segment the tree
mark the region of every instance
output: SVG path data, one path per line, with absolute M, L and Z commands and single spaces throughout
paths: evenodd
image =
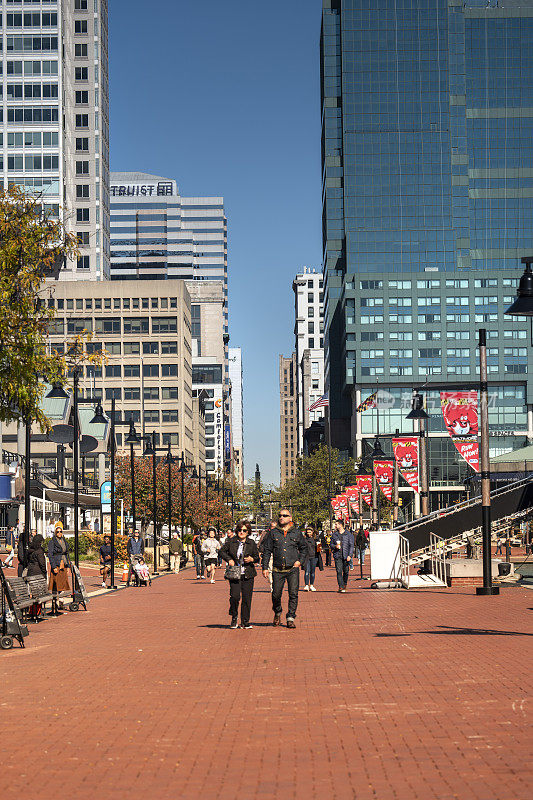
M 231 512 L 216 492 L 208 490 L 207 504 L 204 492 L 199 496 L 198 481 L 184 475 L 184 520 L 187 527 L 199 528 L 214 525 L 218 528 L 224 528 L 231 525 Z M 152 457 L 134 457 L 136 515 L 144 529 L 153 518 L 153 474 Z M 159 531 L 168 521 L 168 465 L 163 457 L 156 465 L 156 505 L 157 511 L 156 524 Z M 116 458 L 116 495 L 118 500 L 123 499 L 126 509 L 131 509 L 131 462 L 129 456 Z M 181 526 L 181 474 L 178 462 L 171 464 L 171 522 L 173 526 Z
M 299 525 L 320 523 L 329 518 L 329 468 L 328 447 L 321 444 L 311 455 L 298 459 L 296 473 L 293 479 L 289 480 L 279 492 L 279 501 L 282 506 L 292 509 L 293 517 Z M 355 481 L 356 462 L 351 457 L 341 461 L 339 450 L 331 449 L 331 491 L 332 495 L 336 493 L 336 486 L 352 485 Z
M 65 259 L 77 255 L 75 236 L 66 232 L 62 223 L 43 217 L 40 198 L 26 196 L 22 189 L 12 187 L 0 191 L 0 422 L 35 420 L 44 430 L 49 424 L 40 407 L 40 401 L 44 391 L 44 380 L 52 381 L 66 377 L 66 362 L 62 356 L 47 351 L 46 342 L 49 325 L 55 312 L 41 297 L 44 276 L 51 275 L 62 265 Z

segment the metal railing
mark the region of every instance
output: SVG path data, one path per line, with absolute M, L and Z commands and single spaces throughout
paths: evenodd
M 429 559 L 431 566 L 431 573 L 440 580 L 445 583 L 446 581 L 446 559 L 445 540 L 433 533 L 430 533 Z
M 432 512 L 428 515 L 408 523 L 403 524 L 396 529 L 400 531 L 410 532 L 417 527 L 425 524 L 429 521 L 441 518 L 445 516 L 453 514 L 465 509 L 473 507 L 481 503 L 481 497 L 478 496 L 444 508 Z M 532 478 L 528 477 L 493 490 L 490 494 L 491 499 L 502 496 L 519 488 L 527 485 L 533 482 Z
M 410 563 L 409 546 L 409 542 L 407 538 L 401 535 L 400 536 L 400 580 L 406 588 L 409 588 Z

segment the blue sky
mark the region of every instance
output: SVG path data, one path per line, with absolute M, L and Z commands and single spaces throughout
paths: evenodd
M 279 409 L 278 354 L 292 352 L 294 320 L 292 278 L 304 266 L 321 267 L 321 222 L 319 60 L 321 0 L 157 0 L 149 5 L 143 0 L 112 0 L 109 4 L 111 170 L 139 170 L 175 178 L 183 195 L 223 195 L 228 219 L 228 248 L 231 346 L 242 346 L 244 367 L 245 460 L 247 478 L 252 476 L 258 461 L 264 481 L 279 483 Z

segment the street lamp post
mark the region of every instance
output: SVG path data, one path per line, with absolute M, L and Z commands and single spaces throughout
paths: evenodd
M 134 451 L 134 444 L 139 442 L 140 440 L 135 429 L 133 420 L 131 419 L 129 433 L 126 441 L 130 446 L 130 456 L 131 490 L 132 495 L 131 510 L 133 531 L 136 531 L 136 512 L 135 489 Z
M 480 458 L 482 505 L 481 509 L 482 513 L 483 572 L 483 586 L 475 588 L 478 595 L 499 595 L 499 587 L 492 586 L 491 527 L 490 472 L 489 445 L 488 402 L 486 335 L 486 329 L 479 329 L 480 370 Z
M 153 525 L 154 555 L 154 575 L 158 570 L 158 556 L 157 533 L 157 503 L 156 482 L 157 478 L 156 467 L 156 433 L 154 430 L 151 435 L 140 437 L 147 441 L 143 454 L 143 456 L 152 456 L 152 503 Z
M 376 437 L 374 441 L 374 448 L 369 458 L 372 464 L 373 507 L 373 524 L 377 523 L 378 531 L 381 527 L 381 506 L 378 487 L 374 467 L 374 461 L 386 458 L 386 454 L 383 451 L 378 437 Z
M 182 542 L 184 538 L 184 530 L 185 508 L 184 483 L 184 477 L 186 470 L 184 459 L 184 454 L 182 450 L 181 457 L 181 462 L 179 470 L 180 470 L 181 476 L 181 532 Z
M 399 467 L 397 458 L 393 458 L 393 511 L 391 529 L 393 529 L 397 526 L 399 510 Z M 399 436 L 399 429 L 396 429 L 395 436 Z
M 423 396 L 418 391 L 413 395 L 412 402 L 412 407 L 406 419 L 417 420 L 419 428 L 419 450 L 420 472 L 420 487 L 421 515 L 426 517 L 429 513 L 429 488 L 428 479 L 427 456 L 426 435 L 425 424 L 429 417 L 423 406 L 424 404 Z

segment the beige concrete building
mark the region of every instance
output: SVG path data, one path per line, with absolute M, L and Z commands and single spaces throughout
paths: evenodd
M 157 443 L 162 447 L 170 443 L 174 454 L 183 453 L 189 463 L 202 463 L 203 454 L 199 456 L 198 449 L 202 444 L 202 425 L 194 436 L 198 404 L 193 404 L 192 387 L 192 359 L 190 298 L 185 284 L 181 279 L 163 281 L 82 281 L 49 283 L 50 301 L 56 307 L 56 316 L 50 331 L 52 347 L 63 348 L 68 338 L 85 330 L 93 333 L 88 348 L 93 351 L 105 348 L 107 362 L 101 367 L 84 366 L 80 389 L 102 398 L 105 412 L 109 413 L 112 397 L 116 399 L 117 421 L 133 420 L 138 430 L 148 433 L 155 431 Z M 117 428 L 117 444 L 119 451 L 130 447 L 124 444 L 128 429 L 122 426 Z M 135 451 L 142 451 L 139 444 Z
M 288 358 L 280 355 L 279 364 L 280 402 L 280 484 L 282 488 L 287 481 L 294 476 L 296 468 L 297 448 L 297 410 L 296 406 L 297 400 L 297 378 L 296 374 L 297 366 L 295 352 Z

